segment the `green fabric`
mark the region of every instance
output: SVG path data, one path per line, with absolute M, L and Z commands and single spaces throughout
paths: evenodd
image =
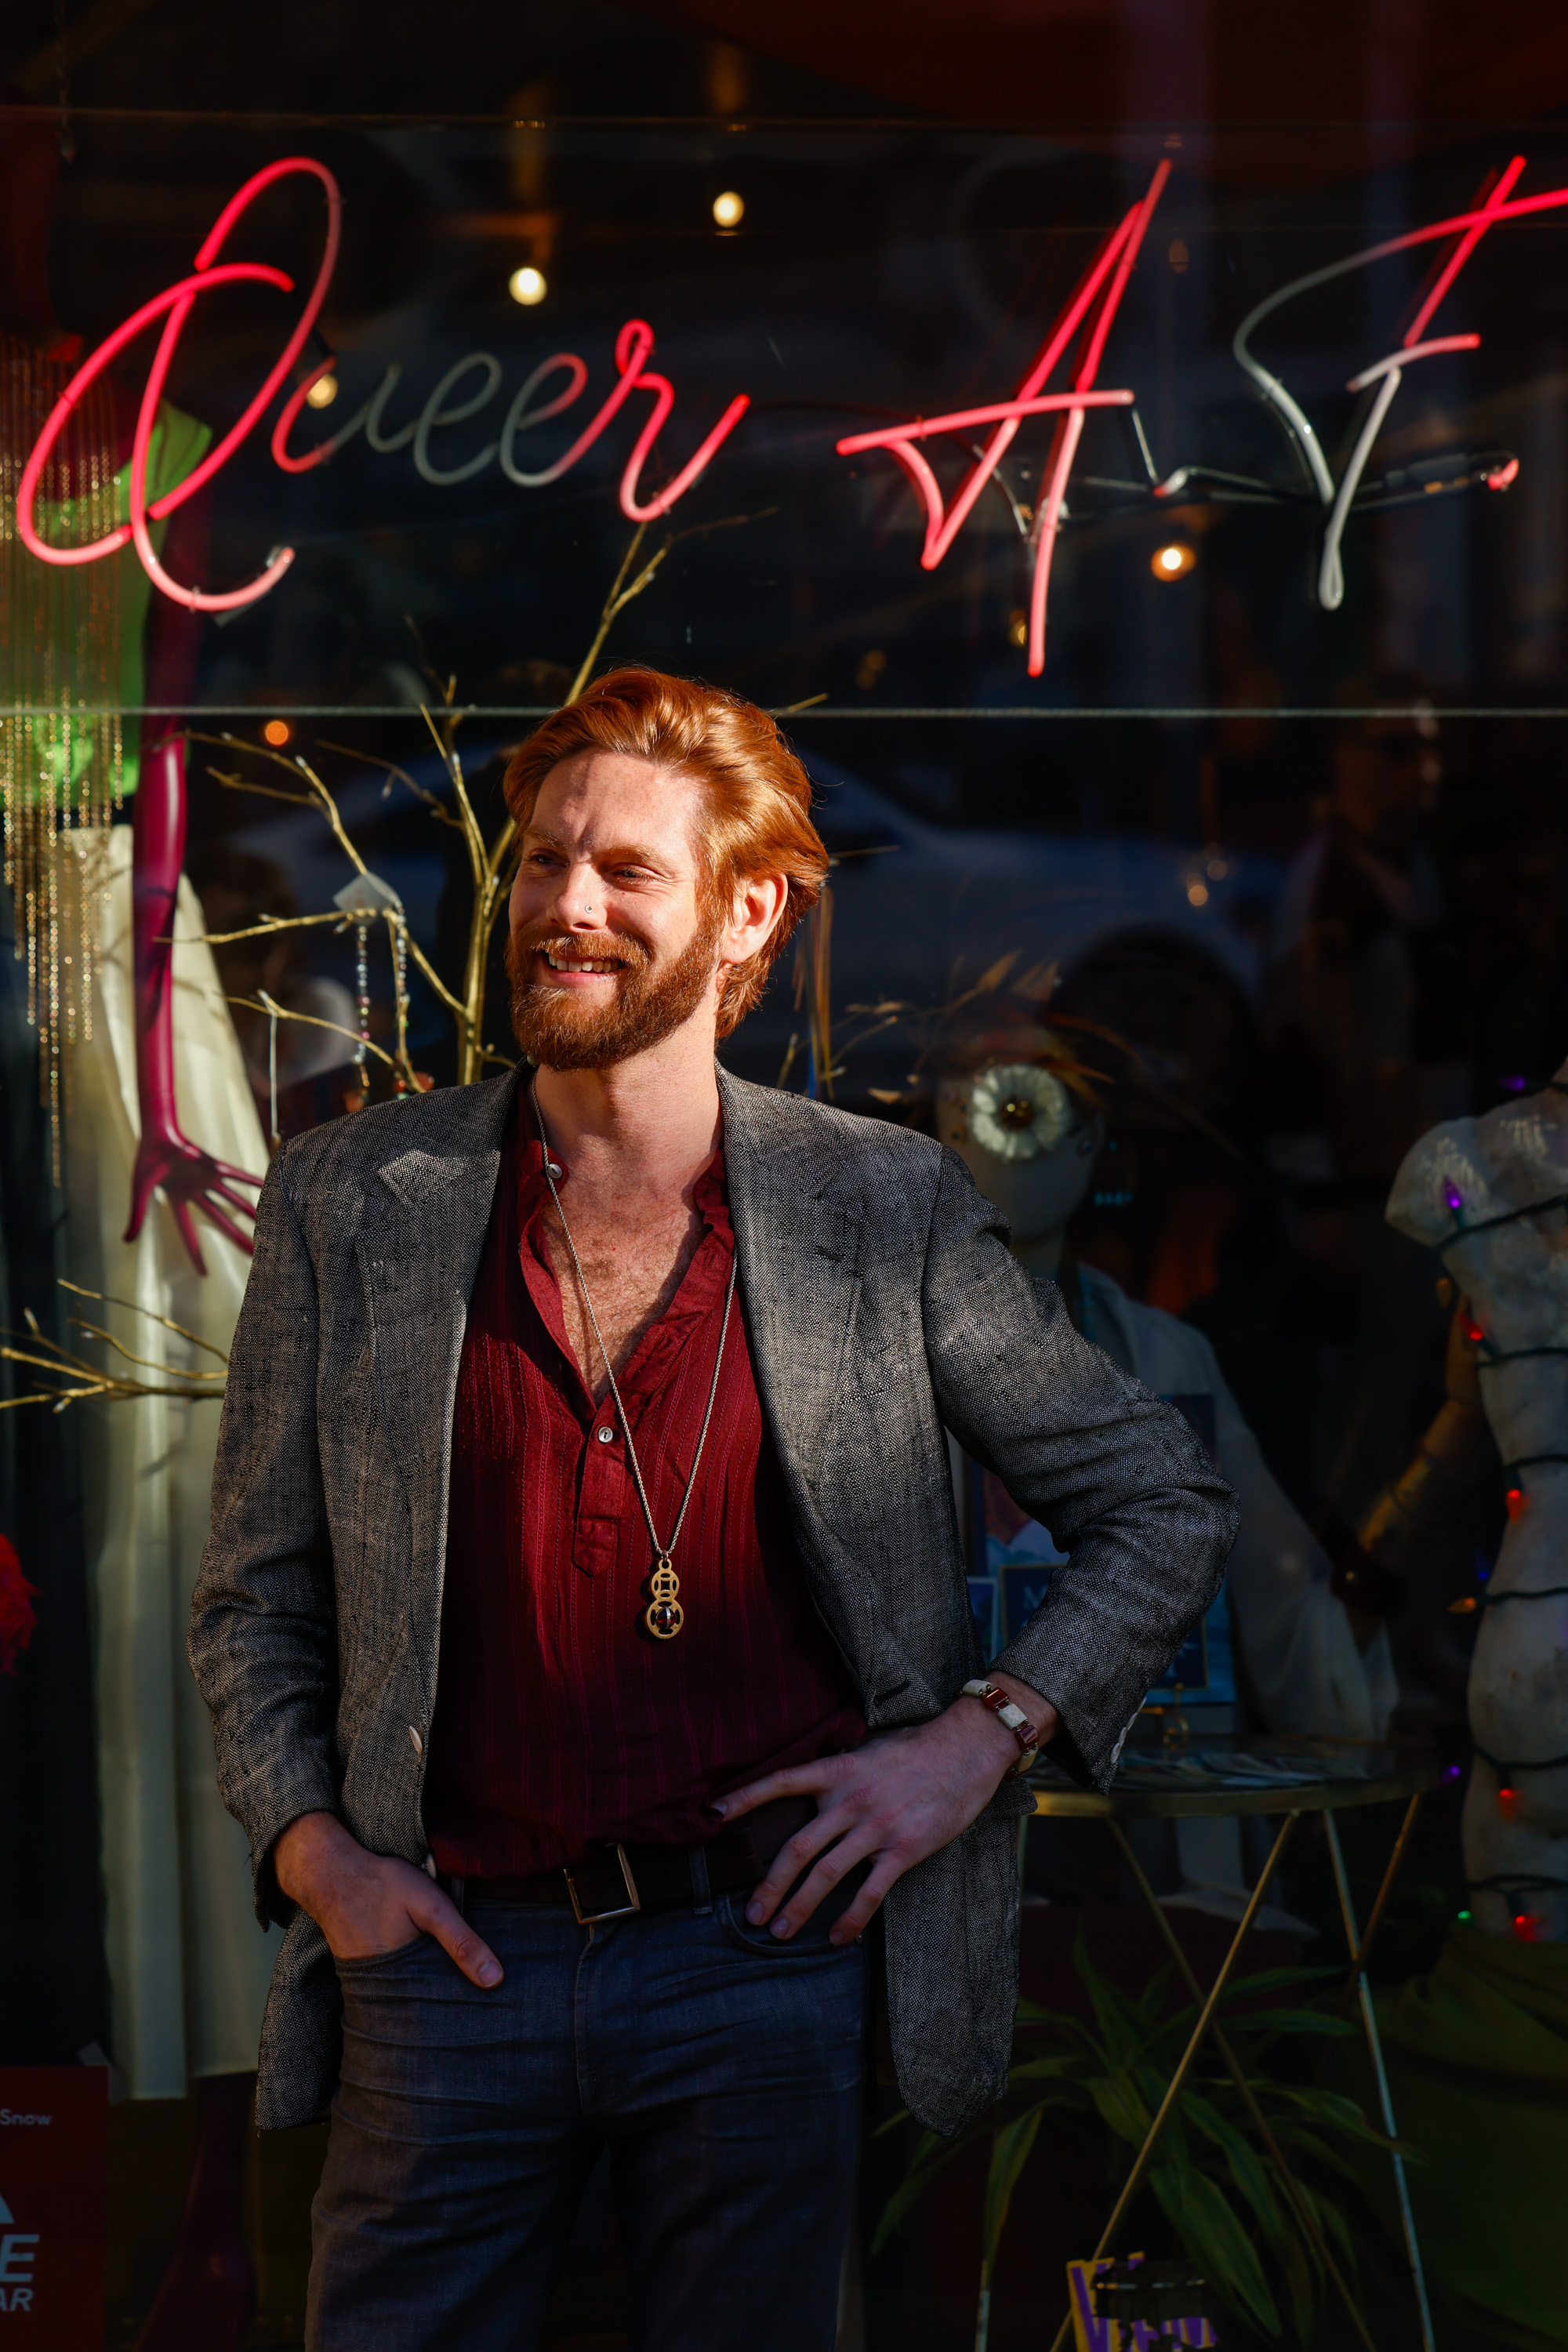
M 1440 2330 L 1440 2341 L 1542 2352 L 1568 2344 L 1568 1944 L 1532 1944 L 1489 1936 L 1462 1922 L 1454 1927 L 1434 1970 L 1377 2000 L 1397 2134 L 1417 2155 L 1405 2166 L 1417 2235 L 1435 2305 L 1460 2331 Z M 1384 2158 L 1369 2159 L 1366 2185 L 1392 2235 L 1399 2235 L 1391 2168 Z M 1357 2070 L 1356 2092 L 1375 2121 L 1370 2067 Z
M 145 672 L 144 633 L 153 583 L 132 546 L 90 565 L 52 568 L 27 558 L 36 577 L 34 602 L 46 605 L 48 648 L 48 700 L 58 710 L 72 703 L 136 705 L 142 700 Z M 91 725 L 54 716 L 15 722 L 27 743 L 24 767 L 37 780 L 52 770 L 58 806 L 75 799 L 101 743 L 101 731 Z M 150 505 L 186 477 L 204 456 L 212 437 L 208 427 L 166 403 L 161 404 L 149 442 L 146 493 Z M 27 651 L 27 615 L 16 622 L 10 647 L 0 646 L 1 703 L 42 699 Z M 68 545 L 86 535 L 85 500 L 38 501 L 35 526 L 47 543 Z M 119 655 L 114 675 L 104 673 L 105 632 L 98 619 L 101 578 L 106 573 L 112 583 Z M 134 791 L 138 775 L 141 726 L 134 721 L 124 729 L 121 789 L 126 795 Z M 130 521 L 129 461 L 114 475 L 114 526 Z M 162 551 L 167 521 L 150 526 L 154 550 Z M 33 785 L 34 799 L 44 797 L 41 781 Z

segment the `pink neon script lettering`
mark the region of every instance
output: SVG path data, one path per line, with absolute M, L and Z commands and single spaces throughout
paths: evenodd
M 38 560 L 59 565 L 93 562 L 133 541 L 149 577 L 167 596 L 195 611 L 237 610 L 268 593 L 294 560 L 292 548 L 279 549 L 262 573 L 241 588 L 213 595 L 178 583 L 163 569 L 153 546 L 149 523 L 167 517 L 214 477 L 248 434 L 294 364 L 317 319 L 335 265 L 341 233 L 341 195 L 333 174 L 312 158 L 283 158 L 253 175 L 226 205 L 195 256 L 195 271 L 132 314 L 84 363 L 62 393 L 24 469 L 17 498 L 17 533 Z M 237 420 L 184 480 L 150 505 L 146 498 L 146 463 L 163 388 L 184 325 L 198 297 L 217 285 L 247 279 L 292 291 L 293 282 L 285 272 L 260 265 L 218 264 L 217 257 L 232 228 L 259 194 L 279 179 L 300 173 L 320 180 L 327 197 L 328 226 L 321 263 L 301 314 L 277 361 Z M 33 511 L 39 479 L 67 417 L 89 386 L 121 351 L 159 316 L 167 314 L 141 402 L 132 446 L 129 494 L 131 522 L 87 547 L 52 548 L 37 535 Z
M 1027 371 L 1014 399 L 847 437 L 835 445 L 840 456 L 883 448 L 900 464 L 922 499 L 927 518 L 921 567 L 936 569 L 1027 415 L 1058 412 L 1047 484 L 1034 527 L 1035 562 L 1029 616 L 1027 673 L 1037 677 L 1043 671 L 1046 616 L 1051 559 L 1067 484 L 1089 408 L 1132 404 L 1131 390 L 1097 391 L 1094 387 L 1104 347 L 1150 221 L 1171 169 L 1163 160 L 1142 203 L 1131 209 L 1108 237 Z M 935 475 L 916 444 L 930 435 L 990 422 L 994 428 L 948 508 Z M 1098 301 L 1100 305 L 1069 391 L 1046 395 L 1043 385 Z

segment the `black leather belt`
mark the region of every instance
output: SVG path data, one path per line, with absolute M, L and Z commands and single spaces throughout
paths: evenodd
M 527 1876 L 489 1876 L 464 1881 L 463 1897 L 569 1908 L 582 1926 L 694 1901 L 704 1892 L 729 1892 L 749 1887 L 763 1877 L 786 1841 L 816 1816 L 815 1798 L 777 1799 L 718 1832 L 712 1839 L 697 1847 L 617 1844 L 596 1849 L 568 1867 Z

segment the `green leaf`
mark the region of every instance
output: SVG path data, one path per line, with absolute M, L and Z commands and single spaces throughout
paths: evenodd
M 1014 2189 L 1033 2148 L 1042 2118 L 1038 2109 L 997 2133 L 994 2140 L 986 2189 L 984 2215 L 984 2259 L 987 2265 L 994 2267 L 1000 2238 L 1006 2220 Z
M 1353 2235 L 1344 2214 L 1339 2205 L 1318 2188 L 1305 2181 L 1299 2181 L 1299 2188 L 1322 2235 L 1335 2241 L 1344 2257 L 1350 2276 L 1353 2279 L 1359 2269 L 1359 2255 Z
M 1075 1942 L 1074 1967 L 1089 1994 L 1107 2056 L 1112 2067 L 1123 2064 L 1141 2047 L 1145 2038 L 1135 2007 L 1095 1966 L 1089 1957 L 1081 1926 Z
M 1008 2076 L 1009 2084 L 1033 2080 L 1068 2076 L 1072 2069 L 1082 2063 L 1074 2056 L 1058 2056 L 1027 2060 L 1013 2066 Z
M 1237 2001 L 1256 1999 L 1290 1986 L 1316 1982 L 1337 1977 L 1340 1971 L 1331 1968 L 1300 1965 L 1262 1971 L 1233 1979 L 1221 1995 L 1218 2007 L 1234 2006 Z
M 1282 2097 L 1318 2121 L 1333 2126 L 1354 2139 L 1390 2153 L 1396 2152 L 1408 2157 L 1416 2153 L 1401 2142 L 1392 2140 L 1372 2125 L 1358 2104 L 1342 2094 L 1282 2084 L 1275 2085 Z
M 1150 2182 L 1164 2211 L 1207 2280 L 1236 2308 L 1271 2336 L 1282 2332 L 1279 2312 L 1256 2252 L 1215 2182 L 1199 2170 L 1166 2166 L 1157 2158 L 1151 2168 Z
M 1311 2033 L 1342 2037 L 1357 2033 L 1360 2030 L 1352 2020 L 1337 2018 L 1325 2011 L 1297 2010 L 1269 2010 L 1248 2013 L 1244 2022 L 1247 2031 L 1267 2031 L 1272 2033 Z
M 1118 2137 L 1136 2147 L 1141 2145 L 1149 2128 L 1151 2114 L 1129 2075 L 1121 2072 L 1091 2080 L 1087 2086 L 1100 2117 Z
M 1295 2332 L 1302 2345 L 1310 2344 L 1313 2337 L 1317 2302 L 1316 2277 L 1318 2266 L 1308 2241 L 1293 2230 L 1289 2236 L 1281 2260 Z
M 1195 2126 L 1224 2151 L 1231 2179 L 1254 2212 L 1268 2241 L 1277 2252 L 1282 2251 L 1288 2236 L 1283 2217 L 1262 2161 L 1240 2131 L 1227 2122 L 1210 2103 L 1195 2094 L 1189 2094 L 1183 2100 L 1184 2110 Z

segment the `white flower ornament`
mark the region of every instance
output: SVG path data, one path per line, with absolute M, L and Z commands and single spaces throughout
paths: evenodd
M 1049 1071 L 1035 1064 L 994 1065 L 976 1076 L 970 1095 L 969 1121 L 973 1139 L 983 1149 L 1004 1160 L 1026 1160 L 1052 1150 L 1073 1124 L 1073 1108 L 1066 1087 Z

